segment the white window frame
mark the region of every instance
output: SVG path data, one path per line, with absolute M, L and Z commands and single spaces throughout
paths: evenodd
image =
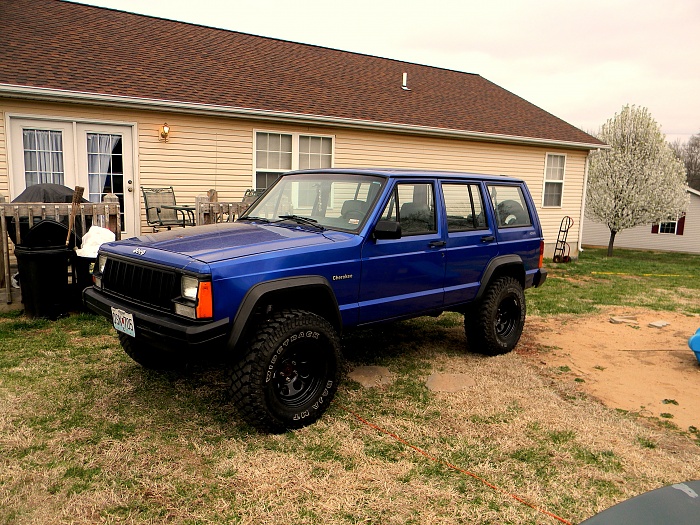
M 564 185 L 566 178 L 567 155 L 562 153 L 546 152 L 545 157 L 542 190 L 542 208 L 558 209 L 563 207 Z M 548 171 L 548 161 L 550 157 L 563 157 L 564 163 L 561 180 L 555 179 L 547 179 Z M 545 205 L 545 193 L 547 184 L 559 184 L 561 189 L 560 191 L 561 199 L 559 205 Z
M 331 169 L 335 164 L 335 143 L 336 139 L 335 135 L 329 135 L 304 132 L 294 132 L 266 129 L 253 129 L 253 161 L 252 188 L 256 188 L 256 181 L 258 168 L 257 165 L 257 137 L 258 133 L 267 133 L 284 135 L 288 135 L 292 137 L 292 162 L 291 171 L 299 170 L 299 138 L 302 136 L 316 138 L 331 138 Z M 290 170 L 282 169 L 266 169 L 260 168 L 260 171 L 284 173 Z
M 664 221 L 659 223 L 659 227 L 658 234 L 663 235 L 675 235 L 677 234 L 678 222 L 679 218 L 675 218 L 677 219 L 673 221 L 669 220 L 670 221 Z M 665 224 L 673 224 L 673 231 L 662 231 L 662 225 L 664 225 Z

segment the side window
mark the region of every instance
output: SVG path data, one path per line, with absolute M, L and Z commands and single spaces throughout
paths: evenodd
M 437 232 L 435 216 L 434 194 L 432 184 L 426 183 L 411 184 L 399 183 L 395 188 L 391 198 L 382 214 L 382 220 L 391 220 L 400 222 L 403 236 L 424 234 Z
M 483 202 L 479 186 L 474 184 L 459 184 L 447 183 L 442 185 L 446 208 L 448 227 L 448 232 L 456 232 L 482 229 L 486 229 L 486 222 L 483 209 Z
M 531 220 L 527 209 L 527 205 L 520 186 L 498 185 L 490 185 L 489 190 L 490 195 L 495 211 L 498 228 L 521 227 L 531 225 Z

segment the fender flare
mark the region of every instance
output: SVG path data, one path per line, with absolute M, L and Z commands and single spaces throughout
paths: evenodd
M 506 266 L 517 266 L 524 269 L 522 258 L 516 254 L 509 254 L 495 257 L 496 258 L 491 259 L 483 273 L 480 286 L 476 296 L 474 300 L 479 300 L 483 295 L 487 288 L 491 280 L 491 278 L 497 269 Z
M 259 283 L 251 287 L 243 298 L 234 318 L 228 343 L 229 347 L 236 344 L 244 333 L 251 315 L 260 299 L 270 293 L 280 291 L 292 291 L 296 289 L 311 288 L 320 288 L 327 294 L 332 303 L 333 307 L 327 319 L 340 334 L 342 327 L 342 319 L 336 297 L 330 284 L 326 278 L 318 275 L 300 276 L 283 278 Z

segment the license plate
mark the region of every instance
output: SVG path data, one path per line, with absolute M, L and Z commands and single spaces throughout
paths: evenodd
M 133 314 L 132 314 L 120 309 L 112 307 L 111 309 L 112 313 L 114 327 L 116 330 L 131 336 L 135 338 L 135 328 Z

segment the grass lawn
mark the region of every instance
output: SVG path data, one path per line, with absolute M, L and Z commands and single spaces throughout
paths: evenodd
M 459 314 L 417 319 L 345 336 L 342 346 L 350 367 L 362 364 L 387 366 L 397 377 L 390 387 L 366 389 L 346 379 L 328 413 L 316 424 L 296 432 L 273 436 L 261 435 L 244 425 L 223 395 L 224 374 L 215 368 L 199 366 L 182 373 L 156 373 L 141 368 L 124 354 L 110 325 L 104 319 L 80 314 L 54 322 L 27 319 L 14 312 L 0 316 L 0 524 L 107 523 L 180 523 L 393 524 L 488 523 L 519 524 L 562 523 L 510 497 L 511 493 L 574 524 L 623 499 L 671 483 L 697 478 L 700 467 L 700 447 L 686 435 L 616 412 L 553 382 L 515 353 L 492 358 L 467 353 Z M 601 304 L 630 304 L 697 313 L 698 281 L 679 276 L 697 274 L 700 257 L 638 255 L 619 250 L 611 261 L 595 251 L 586 251 L 579 262 L 554 267 L 544 288 L 527 292 L 530 309 L 542 315 L 591 311 Z M 433 393 L 424 386 L 428 376 L 436 371 L 471 374 L 477 387 L 455 394 Z M 533 344 L 525 334 L 522 345 Z M 361 422 L 354 413 L 377 427 Z M 497 487 L 496 491 L 474 475 Z
M 547 282 L 543 287 L 528 291 L 528 307 L 530 313 L 545 315 L 565 313 L 591 313 L 601 306 L 626 305 L 661 310 L 675 311 L 696 314 L 700 313 L 700 255 L 637 251 L 616 249 L 612 258 L 605 257 L 606 250 L 588 249 L 583 251 L 578 261 L 566 264 L 550 265 Z

